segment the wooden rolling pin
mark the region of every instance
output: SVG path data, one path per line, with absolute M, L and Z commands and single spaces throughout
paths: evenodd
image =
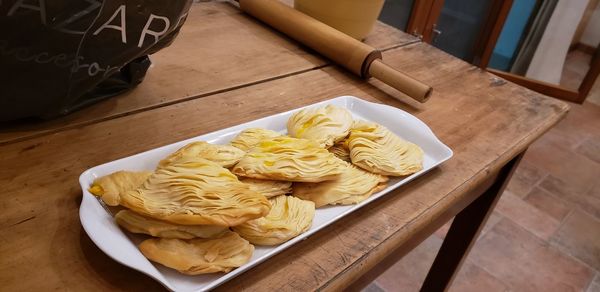
M 305 45 L 309 47 L 363 78 L 374 77 L 420 102 L 426 102 L 432 91 L 431 87 L 409 76 L 390 67 L 381 61 L 382 56 L 380 51 L 365 44 L 335 29 L 276 0 L 237 0 L 242 10 Z

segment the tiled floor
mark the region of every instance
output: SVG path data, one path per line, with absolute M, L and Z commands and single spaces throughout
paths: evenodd
M 487 224 L 451 287 L 450 291 L 575 291 L 600 292 L 600 105 L 587 102 L 582 105 L 572 105 L 572 109 L 567 117 L 530 147 Z M 448 223 L 375 280 L 364 291 L 418 291 L 448 229 Z M 596 82 L 596 91 L 600 82 Z

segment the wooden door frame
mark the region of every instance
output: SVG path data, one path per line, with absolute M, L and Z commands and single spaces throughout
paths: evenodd
M 431 43 L 433 36 L 433 30 L 443 8 L 444 0 L 414 0 L 413 6 L 406 30 L 407 32 L 416 36 L 423 40 L 424 42 Z
M 473 49 L 473 58 L 470 62 L 479 67 L 505 79 L 543 94 L 560 99 L 578 103 L 583 103 L 587 96 L 600 72 L 600 47 L 596 49 L 595 53 L 587 73 L 579 87 L 576 91 L 557 85 L 498 70 L 494 69 L 488 67 L 494 49 L 504 25 L 513 3 L 513 0 L 493 0 L 487 19 L 481 31 L 477 41 Z M 433 39 L 435 26 L 440 15 L 444 4 L 444 0 L 415 0 L 413 6 L 410 18 L 408 22 L 406 31 L 420 38 L 427 43 L 431 43 Z

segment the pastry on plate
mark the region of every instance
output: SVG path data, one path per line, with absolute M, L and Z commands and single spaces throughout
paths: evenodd
M 235 147 L 228 145 L 211 144 L 203 141 L 198 141 L 186 145 L 159 162 L 159 166 L 164 166 L 177 160 L 188 157 L 197 157 L 212 161 L 226 168 L 230 167 L 237 163 L 245 154 L 245 152 Z
M 393 133 L 386 128 L 378 124 L 364 121 L 356 121 L 348 138 L 348 143 L 350 151 L 350 155 L 352 163 L 368 171 L 380 174 L 394 176 L 405 176 L 420 171 L 423 167 L 424 154 L 421 148 L 415 144 L 404 140 Z
M 266 180 L 249 178 L 245 178 L 241 177 L 240 180 L 241 182 L 249 185 L 250 189 L 255 191 L 263 195 L 268 198 L 270 198 L 291 193 L 292 187 L 292 182 L 286 181 Z
M 318 108 L 309 108 L 303 109 L 295 113 L 288 119 L 287 126 L 288 134 L 293 137 L 299 138 L 303 138 L 316 141 L 322 147 L 327 148 L 331 146 L 335 143 L 345 138 L 348 134 L 353 123 L 353 119 L 351 113 L 345 109 L 331 105 Z
M 329 148 L 327 149 L 332 153 L 338 158 L 347 162 L 351 162 L 350 155 L 350 151 L 346 142 L 346 140 L 341 140 L 343 141 L 338 142 Z
M 263 179 L 290 181 L 316 182 L 334 179 L 340 175 L 343 169 L 339 159 L 325 149 L 318 146 L 316 142 L 305 139 L 300 139 L 283 136 L 262 141 L 248 151 L 246 155 L 233 167 L 232 172 L 239 176 Z
M 88 190 L 91 193 L 101 198 L 104 203 L 110 206 L 116 206 L 120 204 L 120 196 L 127 191 L 134 190 L 142 185 L 147 178 L 152 174 L 152 172 L 146 171 L 137 172 L 131 171 L 118 171 L 111 174 L 96 179 L 92 184 Z
M 233 139 L 230 142 L 231 145 L 240 149 L 244 151 L 247 151 L 263 140 L 277 137 L 282 136 L 280 133 L 271 130 L 260 128 L 250 128 L 242 131 Z
M 204 159 L 195 157 L 181 159 L 165 166 L 159 166 L 156 170 L 141 187 L 135 190 L 126 192 L 121 198 L 122 205 L 140 214 L 161 220 L 184 225 L 208 225 L 231 226 L 237 225 L 249 220 L 265 216 L 270 211 L 270 205 L 266 197 L 250 189 L 248 185 L 242 183 L 227 169 L 214 162 Z
M 345 205 L 358 203 L 366 199 L 377 192 L 386 188 L 387 177 L 377 174 L 371 173 L 344 162 L 345 166 L 345 170 L 338 179 L 319 183 L 295 183 L 293 186 L 293 196 L 300 198 L 304 200 L 309 200 L 314 202 L 317 208 L 323 206 L 340 204 Z
M 155 237 L 168 238 L 188 239 L 195 238 L 213 238 L 218 237 L 228 231 L 227 227 L 211 225 L 183 225 L 175 224 L 148 217 L 146 217 L 129 210 L 120 210 L 115 216 L 116 223 L 130 232 L 135 233 L 147 234 Z
M 270 199 L 272 206 L 271 210 L 267 216 L 249 221 L 234 227 L 232 229 L 253 244 L 262 245 L 275 245 L 280 244 L 289 240 L 308 230 L 311 226 L 315 211 L 315 205 L 312 201 L 307 201 L 291 196 L 283 195 Z
M 209 239 L 190 239 L 186 240 L 180 239 L 154 238 L 143 241 L 138 247 L 144 256 L 153 261 L 188 275 L 195 275 L 220 272 L 228 272 L 248 262 L 253 254 L 254 246 L 234 232 L 228 231 L 219 238 Z

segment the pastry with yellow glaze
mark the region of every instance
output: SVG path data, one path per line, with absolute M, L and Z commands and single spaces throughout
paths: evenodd
M 424 153 L 420 147 L 397 136 L 386 128 L 378 124 L 364 121 L 355 122 L 348 138 L 348 143 L 350 151 L 350 155 L 352 163 L 368 171 L 384 175 L 397 176 L 405 176 L 420 171 L 423 167 Z
M 202 141 L 198 141 L 186 145 L 159 162 L 159 166 L 163 166 L 183 158 L 192 157 L 202 158 L 216 163 L 226 168 L 228 168 L 236 164 L 245 154 L 245 152 L 235 147 L 228 145 L 222 145 L 212 144 Z
M 283 136 L 262 141 L 256 146 L 250 149 L 247 153 L 231 171 L 239 176 L 262 179 L 308 182 L 318 182 L 337 178 L 343 170 L 343 166 L 340 162 L 333 154 L 322 148 L 316 142 L 305 139 L 300 139 Z
M 327 205 L 334 205 L 338 204 L 345 205 L 358 203 L 366 199 L 377 192 L 386 188 L 387 177 L 381 175 L 368 172 L 354 166 L 348 163 L 343 162 L 345 165 L 345 171 L 338 179 L 319 183 L 295 183 L 293 186 L 293 196 L 306 200 L 313 201 L 317 208 Z
M 152 172 L 142 171 L 143 172 L 125 171 L 118 171 L 111 174 L 96 179 L 87 191 L 101 198 L 104 203 L 110 206 L 116 206 L 120 204 L 121 198 L 120 200 L 121 195 L 127 191 L 134 190 L 143 184 L 146 179 L 152 174 Z
M 247 151 L 257 145 L 262 140 L 283 136 L 279 133 L 271 130 L 259 128 L 250 128 L 244 130 L 238 134 L 235 138 L 230 141 L 230 145 L 238 148 L 244 151 Z
M 241 266 L 249 261 L 254 251 L 254 246 L 234 232 L 228 231 L 222 236 L 214 239 L 188 239 L 190 240 L 158 238 L 145 240 L 138 246 L 144 256 L 153 261 L 188 275 L 195 275 L 220 272 L 228 272 L 233 269 Z
M 270 198 L 291 193 L 292 187 L 292 182 L 286 181 L 266 180 L 249 178 L 245 178 L 241 177 L 240 180 L 241 182 L 249 185 L 250 189 L 259 193 L 263 195 L 268 198 Z
M 271 199 L 270 200 L 272 206 L 271 210 L 267 216 L 253 220 L 248 221 L 232 228 L 233 230 L 252 243 L 258 245 L 275 245 L 280 244 L 289 240 L 308 230 L 312 224 L 312 222 L 315 212 L 315 205 L 312 201 L 307 201 L 291 196 L 282 195 Z
M 183 225 L 175 224 L 141 215 L 129 210 L 120 210 L 115 216 L 115 220 L 120 226 L 133 233 L 147 234 L 155 237 L 168 238 L 188 239 L 195 238 L 213 238 L 218 237 L 228 231 L 227 227 L 211 225 Z
M 141 187 L 133 191 L 126 192 L 121 198 L 122 205 L 140 214 L 161 220 L 184 225 L 192 225 L 203 224 L 208 225 L 231 226 L 237 225 L 249 220 L 265 216 L 270 211 L 270 205 L 266 197 L 250 189 L 248 185 L 242 183 L 227 169 L 214 162 L 204 159 L 195 157 L 193 158 L 183 158 L 165 166 L 159 166 L 156 170 Z
M 345 138 L 348 134 L 353 123 L 352 115 L 345 109 L 330 105 L 318 108 L 309 108 L 301 110 L 295 113 L 288 119 L 287 126 L 288 134 L 293 137 L 307 139 L 316 141 L 321 147 L 328 148 L 337 142 Z

